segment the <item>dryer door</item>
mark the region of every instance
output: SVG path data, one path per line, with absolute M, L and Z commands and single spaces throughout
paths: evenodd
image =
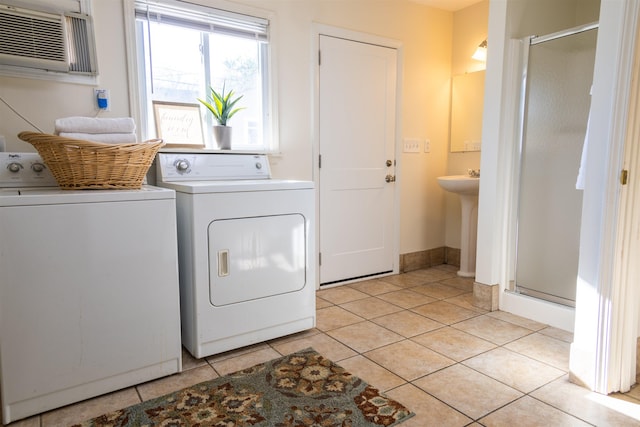
M 297 291 L 303 288 L 307 282 L 306 271 L 307 256 L 306 249 L 306 227 L 304 215 L 299 214 L 288 214 L 269 216 L 218 220 L 210 223 L 208 229 L 210 302 L 215 306 L 222 306 Z

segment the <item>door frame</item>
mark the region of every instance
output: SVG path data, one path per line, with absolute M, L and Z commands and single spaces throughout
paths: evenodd
M 580 240 L 588 243 L 581 245 L 574 341 L 571 346 L 570 379 L 598 393 L 627 392 L 636 380 L 636 351 L 640 314 L 637 284 L 639 270 L 634 262 L 639 245 L 637 211 L 640 200 L 637 170 L 632 169 L 639 164 L 640 154 L 636 142 L 640 129 L 637 116 L 639 110 L 637 96 L 640 49 L 640 3 L 630 0 L 603 0 L 601 7 L 599 32 L 593 90 L 596 95 L 592 109 L 593 117 L 597 118 L 589 128 L 589 140 L 608 142 L 589 146 L 587 157 L 587 171 L 594 171 L 586 174 L 584 212 L 582 218 L 583 227 Z M 628 170 L 630 174 L 629 183 L 621 184 L 621 170 Z
M 320 212 L 319 207 L 320 189 L 320 175 L 318 158 L 320 151 L 320 67 L 319 63 L 320 41 L 320 35 L 339 38 L 356 42 L 365 43 L 395 49 L 397 53 L 396 74 L 396 98 L 394 148 L 396 181 L 393 205 L 393 215 L 394 219 L 393 230 L 393 248 L 392 255 L 394 259 L 392 272 L 373 277 L 382 277 L 399 273 L 400 221 L 400 180 L 402 168 L 400 147 L 402 119 L 401 113 L 402 109 L 402 81 L 403 47 L 400 41 L 382 37 L 318 23 L 313 23 L 312 28 L 311 48 L 312 80 L 312 98 L 313 102 L 312 113 L 312 176 L 316 189 L 316 221 L 315 225 L 316 245 L 315 252 L 319 252 L 321 238 L 320 229 Z M 316 273 L 316 285 L 319 290 L 321 266 L 317 264 Z M 363 279 L 345 280 L 339 284 L 325 286 L 325 288 L 356 282 Z

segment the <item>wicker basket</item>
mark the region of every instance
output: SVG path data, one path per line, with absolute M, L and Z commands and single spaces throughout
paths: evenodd
M 114 144 L 99 143 L 47 134 L 31 132 L 21 132 L 18 137 L 34 146 L 62 189 L 140 189 L 145 176 L 157 152 L 165 144 L 160 140 L 151 140 L 144 143 Z

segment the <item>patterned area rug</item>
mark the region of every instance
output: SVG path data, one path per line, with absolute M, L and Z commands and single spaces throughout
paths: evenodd
M 395 426 L 415 415 L 397 401 L 386 397 L 377 390 L 310 348 L 229 375 L 195 385 L 191 387 L 92 419 L 74 427 L 155 426 L 209 426 L 232 427 L 236 426 L 303 427 L 335 427 Z

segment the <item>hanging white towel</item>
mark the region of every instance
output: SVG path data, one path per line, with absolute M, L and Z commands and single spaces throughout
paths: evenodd
M 584 190 L 585 185 L 586 163 L 587 159 L 588 143 L 589 125 L 590 119 L 590 115 L 589 115 L 582 151 L 581 159 L 577 178 L 576 185 L 576 189 L 580 190 Z
M 577 178 L 576 183 L 576 189 L 580 190 L 584 190 L 585 184 L 587 153 L 588 149 L 590 120 L 591 112 L 591 108 L 588 117 L 584 141 L 582 151 L 580 164 Z M 591 85 L 589 94 L 591 97 L 593 89 L 593 85 Z
M 136 129 L 135 121 L 131 118 L 127 117 L 121 118 L 103 118 L 81 117 L 68 117 L 55 120 L 55 130 L 56 134 L 72 132 L 75 133 L 81 133 L 98 134 L 123 133 L 127 134 L 134 133 Z
M 136 134 L 132 133 L 108 133 L 96 134 L 86 133 L 64 132 L 60 132 L 59 136 L 84 140 L 95 142 L 116 144 L 127 143 L 136 143 L 137 139 Z

